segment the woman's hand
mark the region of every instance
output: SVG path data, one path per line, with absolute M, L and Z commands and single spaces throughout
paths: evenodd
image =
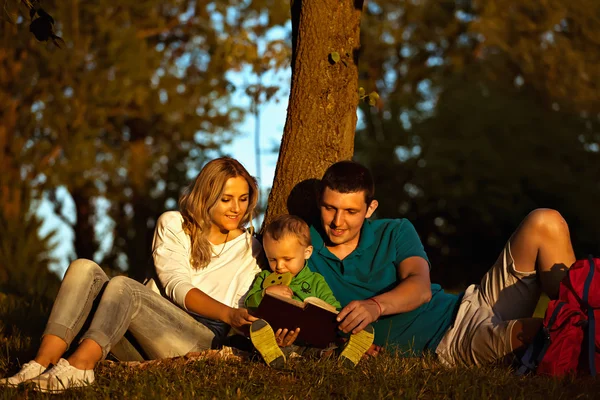
M 270 286 L 265 289 L 265 292 L 268 293 L 276 294 L 284 297 L 291 298 L 293 297 L 293 292 L 288 286 L 280 285 L 273 285 L 275 286 Z
M 278 346 L 283 347 L 289 346 L 293 344 L 297 338 L 300 332 L 300 328 L 293 330 L 283 329 L 279 329 L 275 332 L 275 336 Z
M 230 309 L 224 321 L 233 328 L 239 329 L 251 324 L 259 318 L 257 318 L 249 314 L 247 309 L 243 308 L 230 308 Z

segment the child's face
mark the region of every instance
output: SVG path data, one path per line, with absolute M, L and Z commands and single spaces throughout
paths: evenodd
M 289 271 L 294 277 L 302 270 L 305 265 L 306 260 L 311 256 L 313 250 L 313 246 L 303 246 L 294 235 L 286 235 L 282 237 L 277 241 L 268 235 L 265 235 L 263 239 L 263 247 L 269 263 L 270 269 L 274 272 L 282 274 Z

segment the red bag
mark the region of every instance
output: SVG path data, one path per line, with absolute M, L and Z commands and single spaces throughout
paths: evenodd
M 576 261 L 560 284 L 559 291 L 559 298 L 550 302 L 544 318 L 543 328 L 538 336 L 530 346 L 522 359 L 522 365 L 518 372 L 520 374 L 535 370 L 538 374 L 556 376 L 562 376 L 572 373 L 587 373 L 596 376 L 596 367 L 600 361 L 599 345 L 600 341 L 600 309 L 600 259 L 590 258 Z

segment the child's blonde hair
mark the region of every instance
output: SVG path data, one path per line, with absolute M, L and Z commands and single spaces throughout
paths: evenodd
M 286 236 L 291 235 L 295 236 L 302 245 L 306 247 L 311 245 L 310 229 L 307 223 L 299 217 L 293 215 L 285 214 L 277 217 L 270 223 L 267 226 L 264 231 L 264 236 L 268 236 L 277 241 Z

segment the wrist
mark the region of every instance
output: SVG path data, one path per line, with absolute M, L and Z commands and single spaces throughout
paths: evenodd
M 223 310 L 221 316 L 221 321 L 227 323 L 225 324 L 231 325 L 232 320 L 231 315 L 232 310 L 233 312 L 233 308 L 224 305 Z
M 377 300 L 373 297 L 368 299 L 370 301 L 371 301 L 376 304 L 377 308 L 379 313 L 375 320 L 377 320 L 382 316 L 383 312 L 382 306 L 381 305 L 378 300 Z

